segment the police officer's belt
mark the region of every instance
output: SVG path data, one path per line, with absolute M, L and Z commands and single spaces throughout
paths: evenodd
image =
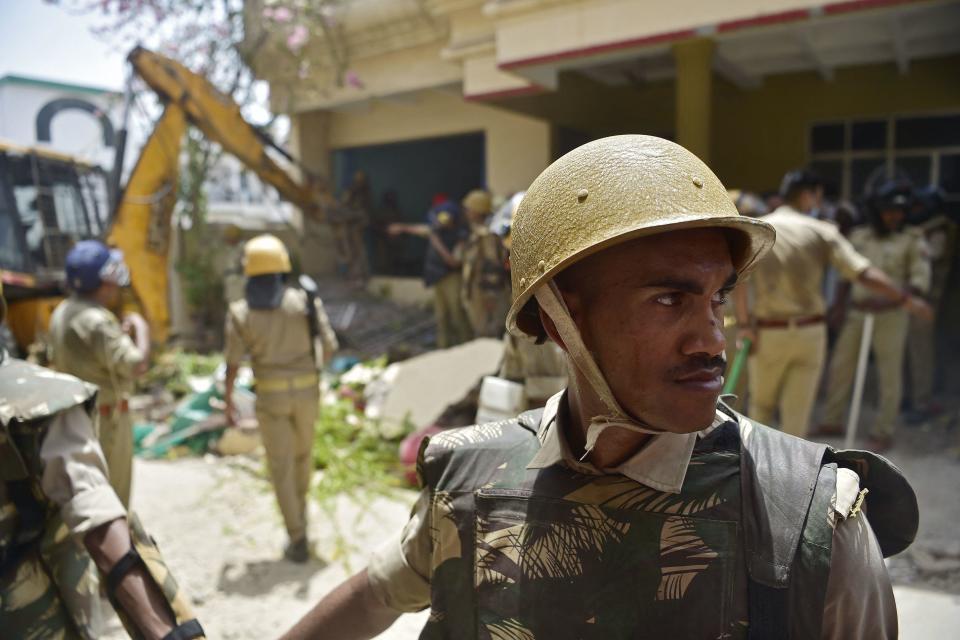
M 268 393 L 289 391 L 293 391 L 317 387 L 319 383 L 319 376 L 315 373 L 308 373 L 302 375 L 286 378 L 260 380 L 256 380 L 255 388 L 258 393 Z
M 762 329 L 771 328 L 792 328 L 801 327 L 823 323 L 825 319 L 825 315 L 819 314 L 820 315 L 799 316 L 787 319 L 758 319 L 756 323 L 757 327 Z

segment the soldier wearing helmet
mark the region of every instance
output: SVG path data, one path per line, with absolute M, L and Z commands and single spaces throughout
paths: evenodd
M 273 486 L 289 538 L 284 554 L 292 562 L 303 563 L 309 560 L 306 500 L 313 468 L 312 452 L 313 434 L 319 408 L 319 371 L 339 346 L 321 301 L 311 291 L 289 285 L 286 279 L 291 270 L 289 255 L 283 243 L 273 235 L 259 235 L 244 245 L 245 297 L 231 304 L 227 313 L 225 331 L 225 357 L 226 365 L 225 398 L 228 421 L 234 422 L 233 391 L 239 367 L 244 357 L 249 355 L 255 379 L 256 413 Z
M 510 305 L 510 286 L 507 268 L 507 250 L 499 236 L 491 230 L 487 224 L 491 214 L 491 196 L 486 190 L 476 189 L 467 194 L 462 203 L 470 233 L 464 244 L 463 253 L 462 289 L 461 294 L 463 305 L 471 324 L 474 336 L 499 338 L 503 334 L 506 315 Z
M 874 292 L 856 283 L 847 285 L 851 308 L 838 337 L 830 363 L 828 391 L 822 432 L 838 431 L 849 404 L 853 379 L 856 369 L 865 315 L 872 312 L 875 319 L 871 347 L 876 362 L 879 387 L 879 411 L 869 438 L 869 447 L 882 452 L 891 446 L 902 399 L 902 376 L 908 327 L 910 319 L 902 301 L 876 296 Z M 906 226 L 906 218 L 912 206 L 912 186 L 902 180 L 892 180 L 883 184 L 869 198 L 870 224 L 853 230 L 849 239 L 854 248 L 889 275 L 905 298 L 921 299 L 929 291 L 931 271 L 928 249 L 921 230 Z M 841 305 L 849 297 L 846 291 L 841 291 L 837 296 Z
M 740 340 L 751 339 L 752 349 L 749 365 L 749 400 L 751 417 L 765 424 L 778 424 L 781 430 L 794 436 L 806 437 L 827 350 L 826 305 L 823 292 L 826 270 L 832 266 L 845 278 L 860 283 L 864 291 L 870 291 L 895 305 L 923 313 L 929 310 L 922 300 L 904 291 L 846 240 L 835 225 L 814 218 L 812 214 L 819 208 L 823 190 L 821 178 L 806 169 L 786 173 L 781 190 L 785 204 L 761 219 L 777 231 L 777 241 L 770 252 L 759 262 L 748 287 L 741 287 L 736 294 L 736 318 Z
M 95 240 L 77 242 L 66 257 L 66 276 L 71 295 L 57 306 L 51 318 L 50 331 L 53 367 L 98 386 L 97 409 L 100 420 L 99 438 L 108 465 L 110 482 L 124 505 L 129 508 L 131 491 L 133 448 L 132 422 L 127 401 L 133 392 L 136 378 L 146 370 L 150 349 L 149 330 L 143 318 L 136 314 L 128 314 L 120 322 L 115 314 L 120 302 L 121 289 L 129 285 L 130 275 L 121 252 Z
M 97 439 L 97 388 L 70 375 L 59 373 L 13 358 L 0 347 L 0 624 L 4 638 L 77 638 L 88 640 L 100 637 L 104 614 L 98 584 L 102 579 L 111 602 L 132 638 L 203 638 L 203 633 L 156 548 L 134 514 L 129 514 L 108 481 L 107 463 Z M 0 323 L 6 308 L 0 280 Z
M 881 556 L 904 548 L 916 533 L 916 496 L 894 468 L 868 452 L 836 452 L 755 423 L 718 402 L 725 366 L 721 308 L 730 289 L 750 272 L 775 241 L 772 226 L 740 216 L 724 188 L 707 166 L 681 146 L 655 137 L 630 135 L 601 139 L 578 148 L 553 163 L 531 185 L 514 220 L 512 251 L 513 305 L 506 320 L 509 330 L 528 339 L 553 341 L 564 349 L 571 373 L 568 389 L 551 398 L 546 407 L 509 420 L 440 433 L 422 447 L 417 467 L 425 488 L 399 540 L 374 556 L 370 565 L 332 592 L 285 637 L 361 638 L 375 635 L 400 613 L 431 607 L 423 637 L 600 638 L 893 637 L 897 632 L 893 595 Z M 862 463 L 871 470 L 870 523 L 854 504 L 860 495 L 857 475 L 847 467 Z M 894 500 L 876 499 L 875 488 Z

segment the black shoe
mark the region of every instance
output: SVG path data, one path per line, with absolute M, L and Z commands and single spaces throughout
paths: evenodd
M 284 551 L 284 558 L 294 563 L 301 564 L 307 563 L 310 559 L 309 546 L 306 536 L 298 540 L 289 542 Z

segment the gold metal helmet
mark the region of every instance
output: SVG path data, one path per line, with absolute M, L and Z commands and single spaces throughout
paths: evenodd
M 710 227 L 730 229 L 732 258 L 739 275 L 747 273 L 773 244 L 776 236 L 772 226 L 754 219 L 741 217 L 722 183 L 700 159 L 680 145 L 657 137 L 641 135 L 621 135 L 596 140 L 573 150 L 550 165 L 530 186 L 513 220 L 511 265 L 513 301 L 507 320 L 508 330 L 538 336 L 543 331 L 533 293 L 564 269 L 601 250 L 636 238 L 675 230 Z
M 288 252 L 282 241 L 269 233 L 251 238 L 244 246 L 244 253 L 243 262 L 245 275 L 249 277 L 260 275 L 278 273 L 287 273 L 291 271 L 291 265 Z

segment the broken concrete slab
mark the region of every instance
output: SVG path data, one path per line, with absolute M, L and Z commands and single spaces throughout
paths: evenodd
M 372 407 L 368 404 L 373 414 L 368 417 L 380 417 L 385 423 L 402 424 L 406 417 L 418 428 L 431 424 L 439 417 L 447 406 L 461 399 L 474 388 L 483 377 L 497 371 L 502 357 L 503 345 L 501 341 L 488 338 L 481 338 L 452 348 L 430 352 L 389 366 L 383 377 L 391 384 L 380 403 Z

